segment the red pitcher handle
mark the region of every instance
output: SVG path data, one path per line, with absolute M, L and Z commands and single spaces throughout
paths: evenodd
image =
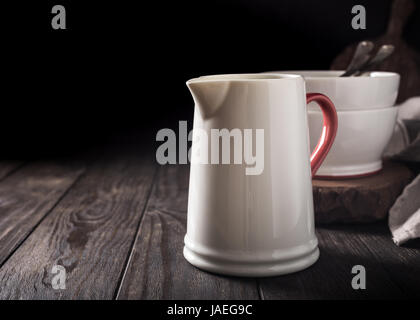
M 338 126 L 338 121 L 335 107 L 331 100 L 326 96 L 322 94 L 316 93 L 310 93 L 306 95 L 308 104 L 313 101 L 317 103 L 320 107 L 322 111 L 323 117 L 323 126 L 321 136 L 319 140 L 317 145 L 312 153 L 310 158 L 311 166 L 312 177 L 314 177 L 316 172 L 319 168 L 325 158 L 331 147 L 335 138 Z

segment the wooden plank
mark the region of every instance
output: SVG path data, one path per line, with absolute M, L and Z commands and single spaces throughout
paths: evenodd
M 0 184 L 0 267 L 9 256 L 32 231 L 39 222 L 53 207 L 66 191 L 83 172 L 83 166 L 72 164 L 58 164 L 39 162 L 24 166 L 16 172 L 6 177 Z M 16 167 L 14 165 L 10 165 L 11 171 Z M 4 169 L 0 172 L 5 173 Z
M 420 298 L 420 240 L 418 239 L 408 243 L 401 248 L 393 243 L 391 234 L 386 224 L 376 224 L 369 228 L 369 232 L 366 231 L 366 227 L 360 226 L 358 230 L 358 235 L 360 239 L 369 249 L 375 258 L 387 272 L 389 276 L 409 298 Z
M 314 265 L 307 269 L 297 273 L 275 278 L 259 280 L 263 299 L 362 299 L 395 298 L 405 297 L 405 293 L 400 290 L 399 286 L 394 283 L 385 269 L 383 263 L 375 258 L 371 251 L 361 239 L 369 237 L 369 228 L 365 225 L 361 232 L 360 226 L 346 226 L 336 227 L 334 226 L 317 228 L 317 233 L 321 253 L 320 258 Z M 353 290 L 351 282 L 354 275 L 351 271 L 354 265 L 363 265 L 366 270 L 366 290 Z M 371 241 L 370 246 L 378 247 L 377 243 Z M 390 255 L 387 257 L 397 263 L 397 260 Z M 387 251 L 389 245 L 382 249 Z
M 60 202 L 4 265 L 0 270 L 0 299 L 112 299 L 114 295 L 137 231 L 141 216 L 148 198 L 154 176 L 155 166 L 152 160 L 136 155 L 124 156 L 119 152 L 114 152 L 114 159 L 105 158 L 92 165 Z M 66 271 L 66 289 L 52 289 L 53 272 L 51 268 L 55 265 L 62 265 Z
M 186 220 L 189 166 L 165 166 L 160 168 L 158 178 L 141 224 L 125 275 L 117 299 L 258 299 L 258 292 L 255 279 L 229 278 L 208 273 L 191 266 L 184 258 L 182 253 L 183 247 L 183 240 L 186 230 Z
M 1 180 L 7 176 L 9 174 L 18 168 L 22 165 L 22 162 L 20 161 L 19 161 L 4 160 L 0 161 L 0 180 Z

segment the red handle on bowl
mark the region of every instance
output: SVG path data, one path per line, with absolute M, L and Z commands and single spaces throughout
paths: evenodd
M 331 100 L 326 96 L 322 94 L 318 93 L 310 93 L 306 95 L 308 104 L 313 101 L 317 103 L 320 107 L 322 111 L 323 117 L 323 126 L 321 136 L 319 140 L 317 145 L 312 153 L 310 158 L 311 166 L 312 177 L 313 177 L 325 158 L 329 151 L 332 145 L 335 138 L 338 126 L 338 120 L 335 107 Z

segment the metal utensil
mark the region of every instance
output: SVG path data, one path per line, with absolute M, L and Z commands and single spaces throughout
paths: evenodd
M 382 45 L 379 49 L 375 56 L 370 60 L 360 67 L 358 71 L 357 71 L 352 75 L 356 76 L 360 76 L 361 75 L 367 70 L 373 66 L 378 64 L 382 62 L 390 56 L 394 51 L 395 47 L 392 45 Z
M 362 66 L 370 59 L 370 55 L 369 54 L 372 50 L 374 46 L 373 42 L 369 41 L 363 41 L 358 44 L 358 45 L 355 52 L 353 57 L 349 65 L 346 70 L 340 77 L 347 77 L 352 75 L 359 70 L 361 66 Z

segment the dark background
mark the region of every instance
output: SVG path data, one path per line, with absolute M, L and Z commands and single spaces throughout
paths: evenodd
M 131 136 L 139 141 L 139 145 L 153 144 L 156 129 L 175 126 L 179 120 L 192 120 L 193 103 L 185 84 L 187 79 L 205 74 L 256 72 L 273 70 L 314 69 L 328 69 L 333 59 L 346 45 L 359 40 L 378 36 L 385 32 L 391 4 L 388 0 L 367 1 L 339 0 L 306 1 L 302 0 L 256 0 L 131 1 L 58 1 L 22 1 L 0 5 L 2 38 L 1 43 L 2 58 L 1 77 L 1 119 L 2 157 L 31 157 L 40 155 L 71 154 L 124 137 Z M 420 14 L 418 7 L 404 31 L 404 37 L 410 45 L 419 49 Z M 364 5 L 367 13 L 367 30 L 353 30 L 351 26 L 351 8 L 358 3 Z M 51 8 L 56 4 L 64 5 L 67 12 L 67 30 L 52 30 L 51 25 Z

